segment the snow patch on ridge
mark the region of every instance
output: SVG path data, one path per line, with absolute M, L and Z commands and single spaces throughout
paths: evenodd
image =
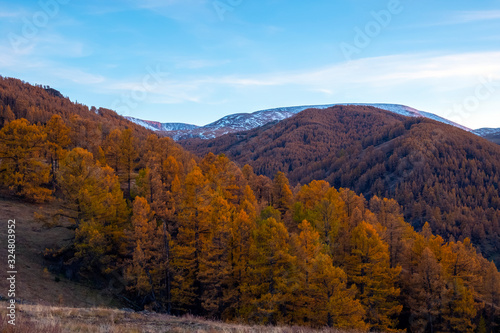
M 482 128 L 480 129 L 476 129 L 471 132 L 479 136 L 483 137 L 491 135 L 500 135 L 500 128 Z
M 191 124 L 179 123 L 163 123 L 152 121 L 142 120 L 137 118 L 131 117 L 125 117 L 127 120 L 151 130 L 156 131 L 170 131 L 187 130 L 191 130 L 199 127 Z
M 239 113 L 226 116 L 216 121 L 204 126 L 199 126 L 180 123 L 162 123 L 142 120 L 130 117 L 126 118 L 142 126 L 155 131 L 163 131 L 167 135 L 176 140 L 191 138 L 211 139 L 225 134 L 250 130 L 277 121 L 281 121 L 307 109 L 325 109 L 336 106 L 343 105 L 366 106 L 374 107 L 405 116 L 414 117 L 423 117 L 431 119 L 460 128 L 467 131 L 473 130 L 434 114 L 418 110 L 405 105 L 377 103 L 338 103 L 334 104 L 284 107 L 262 110 L 251 113 Z

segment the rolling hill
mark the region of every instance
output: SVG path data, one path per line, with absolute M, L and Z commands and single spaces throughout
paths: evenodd
M 375 195 L 395 198 L 404 208 L 404 215 L 416 228 L 421 228 L 424 222 L 429 221 L 434 231 L 448 239 L 462 239 L 468 236 L 489 258 L 500 259 L 500 159 L 500 146 L 461 129 L 425 118 L 411 118 L 367 106 L 337 106 L 325 110 L 309 109 L 281 122 L 248 131 L 235 133 L 209 140 L 192 139 L 179 142 L 187 149 L 201 156 L 209 152 L 226 155 L 241 165 L 249 164 L 257 173 L 272 177 L 278 171 L 285 171 L 292 184 L 305 184 L 313 180 L 326 180 L 334 186 L 350 188 L 368 198 Z

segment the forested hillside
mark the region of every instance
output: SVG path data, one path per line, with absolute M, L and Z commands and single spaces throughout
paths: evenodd
M 201 156 L 208 152 L 223 153 L 240 165 L 250 164 L 258 174 L 271 176 L 280 171 L 285 172 L 293 185 L 306 184 L 312 180 L 326 180 L 337 188 L 346 187 L 368 198 L 376 196 L 394 198 L 402 206 L 405 219 L 421 230 L 425 222 L 429 222 L 435 232 L 450 240 L 462 240 L 467 237 L 489 258 L 500 260 L 500 146 L 462 130 L 424 118 L 408 118 L 370 107 L 343 106 L 322 110 L 306 110 L 294 117 L 270 126 L 246 132 L 231 134 L 211 140 L 191 140 L 180 142 L 183 146 Z
M 411 331 L 482 332 L 498 330 L 500 323 L 500 275 L 495 265 L 478 253 L 468 238 L 449 242 L 433 234 L 431 226 L 426 223 L 418 233 L 404 220 L 402 208 L 396 201 L 373 195 L 369 200 L 347 188 L 333 187 L 325 181 L 314 181 L 292 188 L 285 174 L 279 171 L 271 178 L 255 174 L 249 164 L 240 168 L 225 155 L 208 154 L 197 160 L 168 138 L 161 138 L 124 120 L 113 112 L 104 110 L 96 112 L 49 93 L 42 87 L 34 87 L 16 80 L 5 79 L 1 81 L 0 102 L 3 120 L 0 132 L 0 193 L 5 199 L 60 203 L 60 210 L 51 216 L 35 216 L 44 227 L 64 227 L 74 230 L 74 237 L 59 242 L 60 246 L 45 251 L 46 264 L 74 279 L 100 286 L 116 283 L 126 285 L 120 295 L 128 307 L 174 314 L 187 313 L 225 320 L 267 324 L 289 324 L 319 327 L 357 328 L 363 330 L 393 331 L 407 329 Z M 385 120 L 367 114 L 364 118 L 379 125 L 380 134 L 373 133 L 373 141 L 359 144 L 361 150 L 338 152 L 339 156 L 360 156 L 363 146 L 377 145 L 378 149 L 427 122 L 408 122 L 400 116 Z M 301 135 L 306 143 L 314 137 Z M 353 176 L 345 168 L 348 181 Z

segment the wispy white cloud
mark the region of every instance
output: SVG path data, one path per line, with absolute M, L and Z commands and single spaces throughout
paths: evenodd
M 33 40 L 33 48 L 31 53 L 41 56 L 47 59 L 54 56 L 63 56 L 66 58 L 77 58 L 89 55 L 93 52 L 85 43 L 75 38 L 70 39 L 57 34 L 42 34 Z
M 14 48 L 7 42 L 0 45 L 0 72 L 10 71 L 14 69 L 18 72 L 30 75 L 35 73 L 41 76 L 56 80 L 62 80 L 62 82 L 72 82 L 78 84 L 87 84 L 91 85 L 101 83 L 107 80 L 101 75 L 93 74 L 83 69 L 77 67 L 56 62 L 53 58 L 62 56 L 66 58 L 78 58 L 92 53 L 83 43 L 75 39 L 72 40 L 56 34 L 41 34 L 28 42 L 19 52 L 14 52 Z
M 459 22 L 470 22 L 477 21 L 496 20 L 500 19 L 500 10 L 490 10 L 488 11 L 469 11 L 459 12 L 455 15 L 455 19 Z
M 129 5 L 133 7 L 152 11 L 159 15 L 161 15 L 170 19 L 182 22 L 194 23 L 198 24 L 202 18 L 205 20 L 210 17 L 214 16 L 213 9 L 211 4 L 212 2 L 208 0 L 128 0 Z
M 430 19 L 426 22 L 425 20 L 420 22 L 407 25 L 406 28 L 417 29 L 421 28 L 436 27 L 457 25 L 461 25 L 471 23 L 479 23 L 483 22 L 485 23 L 489 21 L 500 20 L 500 10 L 485 10 L 483 11 L 458 11 L 444 12 L 440 18 L 434 20 Z M 478 38 L 482 38 L 482 36 L 478 36 Z M 415 42 L 412 39 L 411 42 Z
M 310 91 L 317 92 L 321 93 L 328 96 L 333 96 L 334 94 L 334 92 L 328 89 L 317 88 L 315 89 L 310 89 Z
M 162 8 L 174 6 L 179 5 L 183 5 L 187 7 L 194 5 L 202 5 L 206 4 L 209 0 L 131 0 L 130 2 L 140 7 L 145 8 Z
M 5 11 L 0 9 L 0 18 L 17 18 L 22 16 L 23 14 L 23 13 L 19 11 L 17 12 L 9 11 Z
M 31 56 L 32 57 L 48 59 L 55 56 L 62 56 L 66 58 L 76 58 L 86 56 L 92 53 L 91 48 L 77 38 L 72 38 L 66 37 L 60 34 L 44 31 L 30 38 L 17 34 L 11 31 L 3 43 L 0 41 L 0 47 L 7 53 L 6 58 L 9 54 L 13 54 L 13 58 L 20 61 L 28 61 L 27 57 Z
M 328 96 L 332 96 L 349 94 L 354 91 L 369 96 L 377 95 L 375 92 L 383 92 L 390 96 L 394 90 L 405 88 L 409 90 L 419 87 L 429 92 L 439 93 L 450 92 L 476 85 L 478 78 L 493 76 L 500 78 L 500 52 L 487 52 L 446 55 L 418 54 L 398 55 L 360 59 L 355 61 L 335 64 L 321 68 L 305 69 L 300 71 L 268 73 L 257 75 L 208 76 L 203 78 L 195 78 L 176 76 L 169 77 L 169 79 L 148 92 L 152 98 L 159 102 L 174 103 L 180 103 L 187 101 L 204 103 L 211 99 L 211 94 L 220 91 L 231 91 L 235 89 L 287 89 L 293 86 L 305 90 L 318 92 Z M 140 84 L 143 79 L 136 79 L 125 82 L 117 82 L 106 87 L 107 92 L 124 93 L 136 90 L 143 90 Z
M 209 90 L 203 90 L 199 84 L 195 82 L 167 79 L 162 80 L 159 82 L 149 82 L 147 86 L 143 84 L 144 78 L 134 78 L 124 81 L 108 80 L 99 86 L 101 93 L 111 94 L 118 96 L 126 96 L 130 95 L 145 96 L 150 103 L 163 104 L 178 104 L 186 102 L 200 102 L 207 94 Z
M 475 22 L 499 20 L 500 18 L 500 10 L 485 10 L 483 11 L 455 11 L 447 13 L 440 19 L 438 21 L 434 21 L 421 23 L 415 25 L 411 25 L 411 28 L 440 26 L 457 25 L 471 23 Z
M 278 86 L 282 85 L 327 86 L 339 86 L 350 83 L 386 85 L 393 85 L 416 80 L 425 80 L 431 83 L 446 80 L 458 82 L 494 73 L 500 74 L 500 52 L 486 52 L 484 53 L 472 53 L 448 55 L 415 54 L 403 55 L 396 55 L 361 59 L 350 62 L 344 62 L 321 68 L 290 72 L 283 72 L 250 76 L 211 77 L 195 81 L 200 84 L 214 84 L 248 86 Z
M 194 59 L 190 60 L 184 60 L 176 61 L 176 67 L 178 68 L 189 69 L 198 69 L 216 67 L 223 65 L 224 65 L 230 62 L 229 60 L 218 60 L 198 59 Z

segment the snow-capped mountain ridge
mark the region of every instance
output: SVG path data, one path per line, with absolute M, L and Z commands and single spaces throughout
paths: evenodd
M 405 105 L 376 103 L 371 104 L 367 103 L 338 103 L 336 104 L 314 105 L 283 107 L 262 110 L 251 113 L 239 113 L 226 116 L 216 121 L 204 126 L 198 126 L 189 124 L 177 123 L 163 123 L 148 121 L 130 117 L 126 117 L 135 123 L 156 131 L 161 131 L 175 140 L 191 138 L 211 139 L 225 134 L 249 130 L 262 126 L 275 121 L 281 121 L 309 108 L 324 109 L 340 105 L 371 106 L 405 116 L 414 117 L 423 117 L 428 118 L 461 128 L 467 131 L 471 131 L 471 129 L 434 114 L 418 110 Z
M 477 129 L 471 132 L 479 136 L 498 144 L 500 144 L 500 128 L 480 128 L 482 129 Z
M 187 130 L 191 130 L 199 127 L 200 126 L 190 124 L 182 123 L 160 123 L 160 122 L 144 120 L 132 117 L 124 117 L 128 120 L 139 125 L 154 131 L 170 131 Z
M 482 137 L 489 135 L 500 135 L 500 128 L 480 128 L 482 129 L 478 129 L 471 131 L 475 134 Z

